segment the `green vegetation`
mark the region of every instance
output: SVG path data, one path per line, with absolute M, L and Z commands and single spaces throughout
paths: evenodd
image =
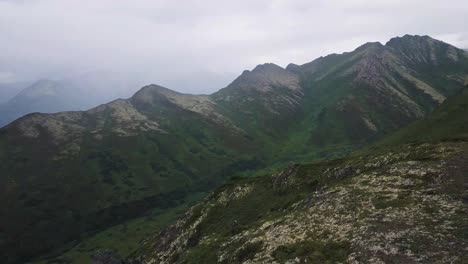
M 149 213 L 145 216 L 136 218 L 89 235 L 80 240 L 73 243 L 73 247 L 58 257 L 50 257 L 45 260 L 36 262 L 42 264 L 59 262 L 63 262 L 73 264 L 88 263 L 92 260 L 90 258 L 98 249 L 111 249 L 123 256 L 127 256 L 134 252 L 138 247 L 140 242 L 148 236 L 148 230 L 155 232 L 161 230 L 174 221 L 182 216 L 185 212 L 193 203 L 198 201 L 205 194 L 199 194 L 189 198 L 191 199 L 179 206 L 166 210 L 157 209 Z
M 259 241 L 257 242 L 249 243 L 245 245 L 238 251 L 236 256 L 238 263 L 242 263 L 245 261 L 253 259 L 255 255 L 261 248 L 263 244 L 263 242 Z
M 348 242 L 322 242 L 312 241 L 306 240 L 308 241 L 302 241 L 291 245 L 283 246 L 278 247 L 273 254 L 275 260 L 281 263 L 285 263 L 290 260 L 293 260 L 299 257 L 300 263 L 332 263 L 345 262 L 350 251 L 350 246 Z
M 395 199 L 391 199 L 384 197 L 380 196 L 375 199 L 374 199 L 373 203 L 374 207 L 378 209 L 393 208 L 402 207 L 406 207 L 411 205 L 411 200 L 404 196 L 399 196 Z
M 213 244 L 206 244 L 198 247 L 189 251 L 185 262 L 184 263 L 188 264 L 209 263 L 216 263 L 217 261 L 216 248 Z M 173 258 L 174 262 L 178 260 L 176 256 L 175 258 Z
M 410 125 L 408 128 L 404 129 L 385 139 L 379 144 L 383 145 L 389 145 L 408 142 L 434 142 L 448 140 L 463 140 L 468 138 L 468 114 L 468 87 L 466 87 L 453 97 L 448 99 L 427 118 Z

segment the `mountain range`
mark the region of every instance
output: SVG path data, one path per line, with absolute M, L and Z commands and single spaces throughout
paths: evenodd
M 180 204 L 193 193 L 210 191 L 234 176 L 258 174 L 294 163 L 339 158 L 387 137 L 396 131 L 426 117 L 447 99 L 457 97 L 468 84 L 468 55 L 465 51 L 427 36 L 405 36 L 392 39 L 385 44 L 369 42 L 350 52 L 325 56 L 303 65 L 290 64 L 285 68 L 269 63 L 245 71 L 228 86 L 210 95 L 194 95 L 179 93 L 157 85 L 146 85 L 128 99 L 119 99 L 85 111 L 62 112 L 53 114 L 29 114 L 0 129 L 0 216 L 2 220 L 0 254 L 6 263 L 24 262 L 60 249 L 63 244 L 78 239 L 85 234 L 111 226 L 141 215 L 151 209 L 167 210 Z M 270 228 L 274 223 L 265 224 L 263 216 L 271 211 L 275 220 L 280 219 L 282 210 L 304 200 L 312 192 L 359 174 L 353 181 L 367 182 L 365 186 L 377 188 L 376 179 L 356 172 L 387 175 L 396 170 L 420 169 L 429 163 L 418 163 L 412 167 L 392 167 L 392 163 L 382 171 L 366 162 L 373 157 L 379 165 L 386 156 L 372 153 L 360 158 L 309 166 L 292 166 L 273 177 L 251 178 L 222 187 L 176 225 L 146 243 L 135 260 L 151 263 L 155 258 L 166 263 L 191 259 L 197 263 L 209 263 L 215 258 L 229 263 L 266 260 L 287 261 L 307 252 L 329 261 L 341 261 L 344 255 L 349 256 L 355 244 L 347 240 L 330 240 L 329 244 L 301 244 L 304 239 L 289 239 L 274 245 L 267 239 L 255 240 L 258 230 L 274 237 L 285 232 L 299 236 L 303 229 Z M 324 204 L 338 206 L 333 201 L 348 201 L 351 182 L 339 189 L 325 189 Z M 464 146 L 447 145 L 450 151 L 464 153 Z M 319 234 L 339 235 L 335 225 Z M 406 157 L 392 157 L 391 162 L 414 162 Z M 321 249 L 336 248 L 337 255 L 329 256 Z M 432 151 L 444 153 L 437 147 L 420 150 L 426 155 Z M 366 251 L 359 251 L 359 259 L 374 255 Z M 334 217 L 313 220 L 333 223 Z M 352 237 L 358 239 L 367 237 L 369 232 Z M 214 251 L 212 244 L 227 246 Z M 431 123 L 414 128 L 420 134 L 419 127 L 432 127 Z M 463 112 L 456 124 L 465 122 Z M 387 200 L 379 196 L 385 210 Z M 213 255 L 208 252 L 227 252 L 222 255 Z M 396 148 L 396 152 L 410 150 Z M 44 91 L 55 91 L 48 86 Z M 343 210 L 353 205 L 346 203 Z

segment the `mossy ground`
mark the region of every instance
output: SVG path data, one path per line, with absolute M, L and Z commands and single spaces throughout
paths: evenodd
M 429 262 L 461 263 L 465 260 L 460 253 L 466 242 L 459 234 L 464 233 L 462 195 L 460 178 L 468 164 L 468 143 L 445 142 L 432 144 L 414 144 L 389 147 L 364 155 L 355 155 L 345 159 L 300 165 L 293 165 L 275 174 L 248 178 L 237 178 L 208 197 L 203 203 L 198 205 L 169 232 L 172 239 L 164 235 L 145 241 L 145 246 L 151 250 L 138 253 L 146 262 L 154 260 L 164 263 L 191 263 L 195 260 L 201 263 L 266 263 L 295 261 L 299 263 L 340 263 L 348 261 L 361 261 L 366 262 L 393 261 L 411 263 L 421 260 Z M 164 243 L 172 243 L 169 248 Z

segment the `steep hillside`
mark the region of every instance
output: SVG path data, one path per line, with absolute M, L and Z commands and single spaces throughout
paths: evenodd
M 86 111 L 26 115 L 0 130 L 0 232 L 1 236 L 0 255 L 8 263 L 25 261 L 60 248 L 64 243 L 73 241 L 90 232 L 114 225 L 143 214 L 152 208 L 167 209 L 184 203 L 184 197 L 194 192 L 210 190 L 234 176 L 299 161 L 339 157 L 376 140 L 428 114 L 448 97 L 456 94 L 464 87 L 468 73 L 468 58 L 464 52 L 450 45 L 427 37 L 407 36 L 390 40 L 385 46 L 379 43 L 368 43 L 351 52 L 338 55 L 330 55 L 301 66 L 291 65 L 284 69 L 273 64 L 264 64 L 243 73 L 227 87 L 211 95 L 193 95 L 178 93 L 155 84 L 143 87 L 129 99 L 120 99 Z M 421 49 L 420 54 L 411 48 L 415 45 Z
M 468 83 L 465 88 L 453 97 L 448 99 L 433 113 L 428 117 L 411 125 L 407 128 L 387 138 L 378 144 L 383 146 L 387 145 L 403 143 L 431 142 L 438 141 L 454 141 L 459 140 L 464 141 L 468 139 Z
M 244 137 L 242 132 L 213 111 L 213 104 L 205 97 L 179 94 L 157 86 L 147 86 L 128 100 L 117 100 L 84 112 L 66 112 L 55 114 L 30 114 L 0 130 L 0 170 L 2 235 L 4 242 L 0 255 L 15 261 L 19 257 L 25 260 L 38 253 L 43 253 L 77 237 L 84 232 L 102 228 L 136 216 L 151 208 L 157 207 L 164 208 L 175 206 L 188 192 L 210 189 L 235 171 L 257 168 L 259 162 L 248 154 L 254 152 L 252 143 Z M 61 226 L 61 231 L 56 232 L 56 226 Z
M 268 63 L 267 64 L 259 65 L 251 71 L 245 71 L 227 87 L 211 95 L 218 104 L 224 111 L 224 113 L 252 133 L 260 132 L 259 130 L 274 137 L 288 125 L 301 119 L 301 113 L 303 101 L 303 90 L 300 84 L 300 79 L 298 75 L 288 71 L 274 64 Z
M 379 144 L 372 150 L 359 153 L 343 159 L 306 164 L 296 164 L 276 173 L 252 178 L 236 179 L 214 192 L 201 203 L 191 208 L 181 220 L 157 235 L 146 239 L 128 263 L 365 263 L 466 263 L 468 242 L 466 237 L 467 199 L 466 173 L 468 169 L 468 94 L 465 90 L 459 96 L 448 101 L 426 119 L 406 128 L 389 138 L 391 145 Z M 406 144 L 400 143 L 414 140 L 414 135 L 424 135 L 418 143 Z
M 446 43 L 424 36 L 406 36 L 399 38 L 394 38 L 384 45 L 377 43 L 367 43 L 348 53 L 329 55 L 300 66 L 291 64 L 285 69 L 273 64 L 258 65 L 253 71 L 246 71 L 229 86 L 211 95 L 219 106 L 222 113 L 241 126 L 249 135 L 264 142 L 264 149 L 268 149 L 272 159 L 281 162 L 287 162 L 293 159 L 330 158 L 334 155 L 341 155 L 374 141 L 428 114 L 448 97 L 453 95 L 463 88 L 468 79 L 468 55 L 463 51 Z
M 430 112 L 448 97 L 457 93 L 467 81 L 468 57 L 464 52 L 448 44 L 427 37 L 413 36 L 391 39 L 385 46 L 379 43 L 368 43 L 349 53 L 330 55 L 301 66 L 289 65 L 287 69 L 296 72 L 302 76 L 306 116 L 294 138 L 303 138 L 297 145 L 297 149 L 313 146 L 319 149 L 328 149 L 332 146 L 339 147 L 366 144 L 392 132 L 424 116 Z M 422 51 L 418 53 L 411 51 L 407 47 Z M 407 53 L 417 54 L 417 57 L 408 56 Z

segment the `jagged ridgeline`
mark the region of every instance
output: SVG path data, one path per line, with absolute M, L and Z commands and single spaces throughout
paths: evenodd
M 190 209 L 183 218 L 156 236 L 146 239 L 136 253 L 129 259 L 128 263 L 392 263 L 467 263 L 467 189 L 465 184 L 468 170 L 468 87 L 454 98 L 449 99 L 429 117 L 406 128 L 373 146 L 343 159 L 305 164 L 296 164 L 275 173 L 252 178 L 236 179 L 219 188 L 202 202 Z
M 145 86 L 130 99 L 120 99 L 86 111 L 27 115 L 0 129 L 0 255 L 6 263 L 24 262 L 59 249 L 65 243 L 76 240 L 85 233 L 104 228 L 143 214 L 151 208 L 171 208 L 183 202 L 189 193 L 211 190 L 231 177 L 240 174 L 251 174 L 258 170 L 291 162 L 338 157 L 375 141 L 418 119 L 422 119 L 446 99 L 459 93 L 468 82 L 468 53 L 440 41 L 420 36 L 405 36 L 391 40 L 386 44 L 368 43 L 349 53 L 330 55 L 300 66 L 291 64 L 285 69 L 273 64 L 260 65 L 251 71 L 245 71 L 227 87 L 211 95 L 192 95 L 178 93 L 156 85 Z

